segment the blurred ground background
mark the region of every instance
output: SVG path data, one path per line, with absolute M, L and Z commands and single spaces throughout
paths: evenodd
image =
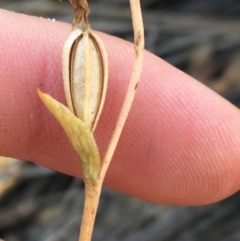
M 234 104 L 240 107 L 240 0 L 142 0 L 143 11 L 146 33 L 146 48 L 162 58 L 196 78 L 226 98 Z M 79 227 L 83 205 L 84 187 L 82 181 L 29 163 L 24 163 L 19 160 L 0 158 L 0 238 L 9 241 L 47 241 L 78 240 Z M 219 203 L 200 207 L 171 207 L 147 203 L 104 188 L 97 218 L 93 241 L 228 241 L 235 241 L 240 240 L 240 197 L 239 193 Z M 132 29 L 128 0 L 89 0 L 91 11 L 90 20 L 93 28 L 132 41 Z M 67 0 L 60 3 L 56 0 L 0 0 L 0 8 L 63 21 L 71 22 L 72 14 L 72 8 Z

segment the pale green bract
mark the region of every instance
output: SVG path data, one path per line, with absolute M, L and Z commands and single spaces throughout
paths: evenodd
M 94 185 L 96 185 L 98 176 L 100 169 L 100 164 L 101 162 L 99 152 L 93 135 L 89 128 L 67 108 L 62 104 L 47 94 L 42 92 L 38 88 L 38 94 L 41 99 L 45 105 L 48 109 L 58 121 L 64 130 L 71 144 L 75 150 L 81 158 L 81 164 L 83 176 L 85 182 L 90 182 Z

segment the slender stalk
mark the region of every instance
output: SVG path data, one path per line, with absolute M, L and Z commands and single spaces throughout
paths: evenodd
M 85 200 L 83 213 L 81 227 L 79 239 L 79 241 L 90 241 L 92 236 L 94 224 L 98 207 L 101 190 L 101 185 L 94 186 L 91 184 L 85 183 Z
M 134 33 L 135 51 L 135 57 L 133 69 L 132 74 L 130 81 L 124 101 L 123 105 L 118 118 L 115 128 L 110 141 L 102 163 L 102 166 L 100 171 L 99 180 L 102 184 L 108 168 L 114 153 L 125 123 L 132 105 L 140 77 L 142 69 L 143 62 L 144 42 L 144 30 L 140 2 L 139 0 L 130 0 L 131 9 Z

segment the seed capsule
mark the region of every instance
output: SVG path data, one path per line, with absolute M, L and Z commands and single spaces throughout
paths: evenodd
M 108 66 L 106 52 L 105 48 L 100 38 L 89 28 L 82 30 L 78 28 L 75 28 L 70 35 L 65 44 L 63 52 L 63 77 L 65 94 L 68 106 L 71 111 L 86 124 L 91 131 L 94 131 L 101 113 L 105 99 L 108 77 Z

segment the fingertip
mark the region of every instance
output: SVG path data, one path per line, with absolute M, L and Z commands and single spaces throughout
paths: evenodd
M 145 52 L 143 71 L 134 103 L 109 170 L 105 183 L 110 187 L 125 193 L 150 201 L 160 203 L 195 205 L 210 203 L 226 197 L 239 190 L 240 174 L 239 156 L 240 152 L 240 120 L 239 111 L 228 102 L 195 80 L 153 55 Z M 8 21 L 0 21 L 0 33 L 3 47 L 3 53 L 0 57 L 0 77 L 1 83 L 0 92 L 0 110 L 2 131 L 0 137 L 1 154 L 26 159 L 32 160 L 36 163 L 71 175 L 80 176 L 80 167 L 78 157 L 69 144 L 65 135 L 58 124 L 46 110 L 37 96 L 36 90 L 41 85 L 44 90 L 65 104 L 61 73 L 61 63 L 62 47 L 70 30 L 70 26 L 62 23 L 55 23 L 48 20 L 1 11 L 0 18 Z M 96 138 L 99 144 L 101 153 L 105 151 L 119 112 L 131 74 L 134 53 L 133 46 L 126 42 L 107 35 L 101 34 L 109 55 L 109 84 L 106 102 L 96 133 Z

